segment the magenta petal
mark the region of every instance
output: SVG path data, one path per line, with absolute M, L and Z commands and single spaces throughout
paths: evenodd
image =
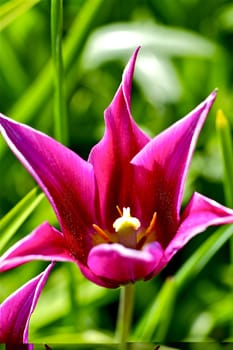
M 73 152 L 48 136 L 22 124 L 13 121 L 0 114 L 0 131 L 11 149 L 22 163 L 32 175 L 46 194 L 54 208 L 61 226 L 63 233 L 70 242 L 71 247 L 84 262 L 90 246 L 90 239 L 88 233 L 90 223 L 95 222 L 94 213 L 94 200 L 95 190 L 93 169 L 91 164 L 85 161 Z
M 159 263 L 163 255 L 163 252 L 159 243 L 153 242 L 155 243 L 148 244 L 142 251 L 127 248 L 119 244 L 101 244 L 93 248 L 90 252 L 88 258 L 88 265 L 90 269 L 95 275 L 123 284 L 134 282 L 137 280 L 144 279 L 154 270 Z
M 143 205 L 142 210 L 148 224 L 155 210 L 157 213 L 157 230 L 158 240 L 165 248 L 176 232 L 180 217 L 180 210 L 186 176 L 199 133 L 216 96 L 215 90 L 210 96 L 195 109 L 185 117 L 157 136 L 146 145 L 134 158 L 131 163 L 135 165 L 135 172 L 138 191 L 138 196 L 140 196 L 140 201 Z
M 89 161 L 93 164 L 99 195 L 99 206 L 101 226 L 105 228 L 112 228 L 112 223 L 117 216 L 116 205 L 122 208 L 130 206 L 133 212 L 134 206 L 134 195 L 136 191 L 132 186 L 132 168 L 129 163 L 132 158 L 150 139 L 138 128 L 131 115 L 130 108 L 131 86 L 136 58 L 138 53 L 138 48 L 132 56 L 123 74 L 122 82 L 112 102 L 105 112 L 105 120 L 106 128 L 104 136 L 100 142 L 93 148 L 90 154 Z
M 75 258 L 72 256 L 67 247 L 67 245 L 62 234 L 57 230 L 51 226 L 47 223 L 43 223 L 29 235 L 22 239 L 9 249 L 0 259 L 0 271 L 2 272 L 10 269 L 30 261 L 35 260 L 58 261 L 71 261 L 76 262 Z
M 171 241 L 165 251 L 165 258 L 167 262 L 172 258 L 175 253 L 179 250 L 193 237 L 201 232 L 205 231 L 209 226 L 213 226 L 225 224 L 233 223 L 233 210 L 229 209 L 210 199 L 198 193 L 194 193 L 189 203 L 185 209 L 182 215 L 181 219 L 181 223 L 175 236 Z
M 21 343 L 28 343 L 28 330 L 30 317 L 34 310 L 39 297 L 44 286 L 46 282 L 50 272 L 53 265 L 54 264 L 50 264 L 45 271 L 33 279 L 28 282 L 15 292 L 6 299 L 0 306 L 0 342 L 5 343 L 12 343 L 16 344 Z
M 120 285 L 118 281 L 109 280 L 109 279 L 99 276 L 98 276 L 86 266 L 83 265 L 79 263 L 79 267 L 83 275 L 89 280 L 98 285 L 102 287 L 109 288 L 113 289 L 119 287 L 119 285 Z

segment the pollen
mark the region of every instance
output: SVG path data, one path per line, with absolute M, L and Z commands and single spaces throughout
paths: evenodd
M 135 217 L 132 217 L 130 213 L 130 209 L 128 206 L 127 208 L 123 208 L 123 212 L 121 216 L 114 221 L 113 226 L 113 227 L 117 233 L 118 232 L 127 231 L 128 229 L 133 230 L 131 229 L 135 230 L 135 231 L 139 229 L 141 225 L 140 221 Z

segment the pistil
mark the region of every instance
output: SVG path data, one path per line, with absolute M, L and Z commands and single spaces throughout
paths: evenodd
M 113 226 L 118 236 L 119 242 L 120 243 L 129 248 L 131 248 L 135 249 L 137 244 L 137 232 L 141 225 L 140 221 L 136 217 L 132 217 L 130 213 L 130 209 L 128 206 L 127 208 L 123 208 L 123 212 L 121 216 L 114 221 Z

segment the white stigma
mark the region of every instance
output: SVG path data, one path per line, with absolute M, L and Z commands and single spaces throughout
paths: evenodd
M 126 207 L 128 208 L 123 208 L 123 211 L 122 216 L 116 219 L 113 224 L 113 228 L 114 228 L 116 232 L 123 232 L 132 229 L 136 231 L 141 225 L 140 221 L 135 217 L 132 217 L 130 213 L 130 207 Z

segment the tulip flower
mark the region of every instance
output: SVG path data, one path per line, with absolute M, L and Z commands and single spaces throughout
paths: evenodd
M 28 342 L 28 331 L 30 318 L 34 310 L 42 290 L 46 282 L 52 267 L 54 263 L 52 263 L 39 275 L 28 282 L 15 292 L 6 299 L 0 306 L 0 343 L 17 344 L 24 344 Z M 33 349 L 33 347 L 30 343 L 28 349 Z
M 216 91 L 212 92 L 204 101 L 185 117 L 152 139 L 139 128 L 133 119 L 130 111 L 132 78 L 138 49 L 132 56 L 123 74 L 122 81 L 111 103 L 105 112 L 106 129 L 103 138 L 91 150 L 88 160 L 84 160 L 72 151 L 48 136 L 27 126 L 0 115 L 0 129 L 3 137 L 16 156 L 38 183 L 48 198 L 56 214 L 60 227 L 60 231 L 45 222 L 29 235 L 17 243 L 4 254 L 0 261 L 0 272 L 35 259 L 62 261 L 71 261 L 77 264 L 85 276 L 96 284 L 111 288 L 141 280 L 147 280 L 155 276 L 190 239 L 210 226 L 233 223 L 233 211 L 198 193 L 194 193 L 185 209 L 181 213 L 181 207 L 185 181 L 199 133 L 216 96 Z

